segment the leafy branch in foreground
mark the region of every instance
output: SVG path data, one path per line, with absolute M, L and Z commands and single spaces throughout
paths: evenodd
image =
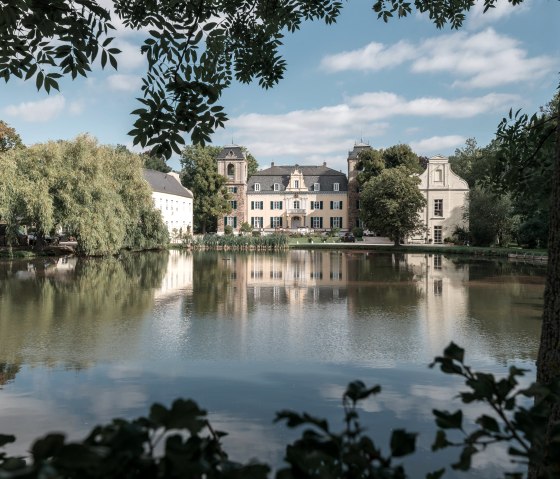
M 62 434 L 49 434 L 33 443 L 30 458 L 12 457 L 0 451 L 0 477 L 4 479 L 27 478 L 168 478 L 187 477 L 191 478 L 264 479 L 269 477 L 271 466 L 253 461 L 242 463 L 231 461 L 221 445 L 221 438 L 227 434 L 213 429 L 205 413 L 193 400 L 177 399 L 169 409 L 159 404 L 153 405 L 148 416 L 132 420 L 116 419 L 110 424 L 95 427 L 82 442 L 68 444 Z M 463 412 L 433 411 L 438 429 L 432 449 L 436 451 L 448 447 L 462 447 L 458 462 L 451 465 L 453 469 L 467 471 L 475 454 L 497 443 L 509 444 L 509 454 L 519 471 L 504 473 L 509 478 L 522 478 L 528 466 L 537 466 L 539 478 L 560 478 L 560 424 L 554 424 L 551 431 L 547 431 L 549 408 L 559 401 L 559 382 L 549 387 L 532 385 L 527 388 L 519 388 L 518 378 L 524 375 L 523 370 L 511 366 L 507 376 L 497 380 L 492 374 L 476 372 L 464 363 L 464 350 L 451 343 L 432 365 L 439 365 L 443 373 L 464 377 L 468 390 L 458 394 L 464 404 L 478 402 L 488 406 L 489 413 L 480 415 L 474 423 L 465 425 Z M 332 432 L 327 420 L 304 413 L 282 411 L 277 413 L 276 422 L 283 421 L 290 428 L 305 427 L 300 437 L 286 448 L 285 465 L 275 473 L 276 479 L 363 478 L 389 478 L 398 479 L 408 477 L 403 466 L 394 461 L 415 451 L 417 434 L 398 429 L 392 431 L 389 453 L 384 454 L 367 433 L 358 414 L 359 403 L 381 392 L 380 386 L 368 387 L 360 380 L 349 384 L 343 396 L 344 428 L 340 433 Z M 0 435 L 0 448 L 15 441 L 15 436 Z M 445 468 L 426 475 L 428 479 L 437 479 L 444 475 Z M 450 440 L 447 430 L 457 431 L 461 438 Z

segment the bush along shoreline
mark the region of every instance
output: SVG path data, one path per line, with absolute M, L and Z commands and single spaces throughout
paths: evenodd
M 68 442 L 62 433 L 52 433 L 37 439 L 31 447 L 29 457 L 11 457 L 0 449 L 0 477 L 8 479 L 68 478 L 115 479 L 125 477 L 132 479 L 152 478 L 269 479 L 371 478 L 400 479 L 419 476 L 407 473 L 400 459 L 415 453 L 417 433 L 395 428 L 391 433 L 388 449 L 378 447 L 360 417 L 360 402 L 381 393 L 381 386 L 367 387 L 362 381 L 352 381 L 347 387 L 342 399 L 344 426 L 342 431 L 333 431 L 327 420 L 309 414 L 285 410 L 277 412 L 275 422 L 282 422 L 291 429 L 303 429 L 300 437 L 286 447 L 283 465 L 272 475 L 270 465 L 257 460 L 241 463 L 230 460 L 221 443 L 221 438 L 227 434 L 212 427 L 205 412 L 193 400 L 177 399 L 169 408 L 160 404 L 152 405 L 148 416 L 131 420 L 115 419 L 109 424 L 96 426 L 82 442 Z M 432 410 L 437 428 L 431 452 L 449 448 L 456 449 L 458 458 L 449 467 L 454 470 L 470 471 L 474 455 L 484 451 L 490 453 L 494 444 L 506 444 L 511 462 L 504 466 L 504 477 L 522 478 L 529 472 L 540 478 L 560 478 L 560 422 L 549 423 L 548 418 L 560 398 L 560 380 L 546 386 L 533 384 L 526 388 L 520 387 L 518 380 L 526 371 L 511 366 L 508 373 L 500 376 L 474 371 L 464 363 L 465 350 L 451 343 L 429 367 L 438 366 L 443 373 L 460 377 L 466 388 L 457 395 L 463 404 L 474 406 L 478 418 L 467 424 L 463 411 Z M 0 434 L 0 448 L 16 441 L 14 435 Z M 426 479 L 438 479 L 446 473 L 446 467 L 427 473 Z
M 188 249 L 197 250 L 249 251 L 247 250 L 258 251 L 279 251 L 288 249 L 288 236 L 280 234 L 275 234 L 262 236 L 248 235 L 239 236 L 229 235 L 206 234 L 202 236 L 191 236 L 183 239 L 181 246 Z

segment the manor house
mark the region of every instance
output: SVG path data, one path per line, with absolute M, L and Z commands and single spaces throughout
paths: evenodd
M 270 167 L 259 171 L 249 178 L 247 172 L 247 161 L 242 147 L 235 145 L 226 145 L 218 156 L 218 172 L 226 178 L 227 188 L 231 198 L 232 211 L 229 215 L 218 220 L 218 232 L 223 233 L 227 224 L 237 231 L 244 222 L 249 223 L 253 228 L 262 232 L 316 230 L 323 231 L 338 228 L 343 231 L 350 231 L 357 226 L 363 226 L 360 221 L 360 202 L 357 178 L 359 171 L 359 153 L 365 149 L 372 149 L 368 144 L 357 143 L 347 157 L 348 175 L 330 168 L 324 163 L 318 166 L 297 165 L 285 166 L 272 163 Z M 445 237 L 452 235 L 455 226 L 462 223 L 462 214 L 468 188 L 467 183 L 451 171 L 447 158 L 437 156 L 429 159 L 427 168 L 420 176 L 420 189 L 428 200 L 428 205 L 421 213 L 427 231 L 411 241 L 441 243 Z

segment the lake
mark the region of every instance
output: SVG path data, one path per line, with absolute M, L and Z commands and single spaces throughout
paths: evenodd
M 384 387 L 381 394 L 362 405 L 363 423 L 385 451 L 391 428 L 400 427 L 419 432 L 419 452 L 410 460 L 415 473 L 423 473 L 456 459 L 458 451 L 428 454 L 435 432 L 431 409 L 455 409 L 460 406 L 452 400 L 462 383 L 426 366 L 452 340 L 467 349 L 467 363 L 499 375 L 513 364 L 533 370 L 538 349 L 545 266 L 485 259 L 433 254 L 396 254 L 361 251 L 290 251 L 282 253 L 189 253 L 177 251 L 123 255 L 117 259 L 49 259 L 0 263 L 0 433 L 17 435 L 18 441 L 8 452 L 25 453 L 34 438 L 48 431 L 63 431 L 75 439 L 83 437 L 95 425 L 117 417 L 135 417 L 147 413 L 149 405 L 157 401 L 168 405 L 176 397 L 191 397 L 208 410 L 214 427 L 230 432 L 224 444 L 232 459 L 243 460 L 256 457 L 275 466 L 281 463 L 285 444 L 297 435 L 280 424 L 273 424 L 274 412 L 283 409 L 303 410 L 331 420 L 335 430 L 342 427 L 341 397 L 347 382 L 357 379 Z M 476 460 L 477 477 L 494 477 L 509 463 L 504 448 L 500 448 Z M 464 411 L 470 420 L 481 412 L 478 406 Z

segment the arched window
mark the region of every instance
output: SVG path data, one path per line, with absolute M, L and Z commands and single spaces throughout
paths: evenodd
M 233 179 L 234 177 L 235 171 L 235 167 L 233 164 L 229 164 L 227 167 L 227 175 L 229 179 Z
M 442 182 L 443 180 L 443 173 L 441 169 L 437 169 L 435 172 L 434 177 L 435 175 L 434 181 L 438 182 Z

